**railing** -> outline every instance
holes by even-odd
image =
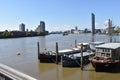
[[[3,64],[0,64],[0,80],[38,80],[34,78],[25,74],[18,71]]]

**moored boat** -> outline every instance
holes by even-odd
[[[83,50],[84,51],[91,49],[90,48],[90,47],[89,43],[76,43],[78,44],[76,44],[78,49],[81,49],[81,44],[82,44]]]
[[[45,53],[39,53],[39,59],[41,63],[55,63],[56,61],[56,54],[51,53],[53,54],[50,53],[52,52],[47,52]],[[59,54],[58,56],[58,62],[62,61],[61,60],[61,56]]]
[[[62,61],[61,59],[62,63],[62,66],[65,67],[80,67],[81,65],[81,53],[78,53],[74,54],[66,55],[62,56]],[[83,52],[83,65],[85,65],[89,63],[90,61],[89,62],[89,57],[93,55],[94,53],[90,51],[89,52],[85,51],[87,52]]]
[[[38,56],[41,63],[55,63],[56,61],[56,51],[46,51],[48,52],[39,53]],[[68,55],[69,54],[73,54],[81,51],[77,48],[71,48],[73,49],[69,49],[59,50],[58,53],[58,57],[57,58],[59,63],[61,60],[61,56],[65,54]]]
[[[104,42],[90,42],[89,45],[91,50],[94,51],[96,50],[96,46],[98,46],[104,44]]]
[[[106,68],[105,69],[117,67],[117,66],[120,62],[120,43],[105,43],[107,44],[103,44],[96,47],[95,57],[94,55],[94,57],[90,59],[92,64],[96,71],[97,71],[102,68]]]

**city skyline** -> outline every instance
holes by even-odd
[[[119,2],[120,2],[119,0],[113,1],[115,0],[99,0],[101,1],[95,0],[58,0],[60,1],[54,0],[30,0],[29,2],[26,0],[1,0],[0,3],[0,31],[11,30],[18,30],[18,27],[20,23],[24,23],[29,30],[35,30],[39,23],[39,21],[45,21],[46,25],[46,30],[51,31],[63,31],[67,30],[72,29],[76,26],[78,26],[78,29],[82,29],[86,28],[91,29],[91,13],[94,13],[96,18],[96,28],[104,28],[104,22],[110,18],[113,22],[113,24],[118,25],[120,25],[120,19]]]

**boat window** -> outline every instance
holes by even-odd
[[[108,49],[108,52],[110,52],[110,49]]]
[[[110,54],[108,53],[107,52],[106,57],[110,57]]]
[[[97,52],[102,52],[102,50],[101,49],[97,49]]]
[[[105,52],[107,52],[107,49],[105,49]]]
[[[101,53],[101,57],[102,55],[104,58],[105,54],[106,53]]]
[[[96,49],[96,52],[99,52],[99,49]]]
[[[104,48],[103,51],[104,52],[105,52]]]

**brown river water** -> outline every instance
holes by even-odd
[[[77,40],[77,42],[90,42],[91,39],[90,34],[79,34],[73,35],[63,36],[60,34],[56,34],[54,35],[50,35],[43,37],[29,37],[23,38],[5,39],[0,39],[0,63],[7,65],[22,72],[35,78],[39,80],[120,80],[120,71],[114,72],[108,72],[104,71],[100,72],[95,72],[95,71],[91,64],[89,64],[85,66],[83,71],[81,71],[81,68],[63,68],[61,64],[57,65],[53,63],[52,64],[44,63],[40,63],[40,62],[37,57],[37,42],[40,42],[40,50],[43,51],[45,47],[48,50],[55,50],[55,43],[58,42],[59,48],[60,49],[62,49],[74,47],[75,43],[74,41]],[[96,42],[97,41],[107,42],[108,38],[107,40],[108,36],[106,35],[96,35],[95,38]],[[119,36],[117,36],[116,39],[119,40]],[[17,55],[19,53],[22,55]],[[118,69],[119,71],[119,66]]]

